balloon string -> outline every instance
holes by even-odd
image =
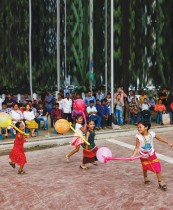
[[[136,157],[126,158],[116,158],[110,157],[106,157],[102,155],[102,156],[104,159],[104,161],[105,163],[111,160],[122,160],[126,161],[130,160],[134,160],[138,159],[142,157],[142,155]]]
[[[84,137],[77,132],[71,125],[70,123],[70,127],[83,141],[88,145],[90,145],[88,141],[86,141]]]
[[[20,133],[26,135],[26,136],[30,135],[26,133],[17,128],[14,124],[11,124],[12,127],[16,130],[20,132]]]

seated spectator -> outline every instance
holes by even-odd
[[[136,98],[132,98],[130,104],[129,103],[129,108],[131,123],[133,120],[133,122],[136,126],[137,124],[140,120],[140,110],[138,105],[135,99]]]
[[[98,105],[97,108],[98,113],[101,118],[101,125],[103,129],[106,129],[108,117],[109,115],[109,110],[106,104],[107,102],[107,100],[106,99],[102,99],[101,101],[101,105]]]
[[[57,120],[62,119],[63,119],[64,115],[63,117],[63,113],[62,109],[59,109],[59,105],[60,104],[56,103],[54,108],[51,113],[51,119],[52,117],[54,124]]]
[[[26,94],[25,92],[24,97],[20,102],[24,105],[26,105],[28,103],[30,103],[28,102],[32,100],[31,99],[27,93]]]
[[[19,109],[18,103],[14,103],[13,105],[13,109],[11,110],[10,115],[11,115],[13,124],[16,124],[18,122],[23,122],[24,125],[23,119],[23,115],[21,111]]]
[[[101,104],[100,100],[98,98],[96,101],[96,108],[98,111],[98,108]]]
[[[2,104],[4,100],[0,97],[0,111],[2,108]]]
[[[33,100],[29,100],[27,104],[29,104],[31,108],[31,109],[34,113],[35,117],[37,114],[37,108],[36,110],[37,105],[33,104],[32,101]],[[26,104],[25,103],[25,105],[26,105]],[[26,109],[26,106],[25,107]]]
[[[19,109],[22,113],[22,115],[25,110],[25,106],[21,103],[18,104],[19,108]]]
[[[44,126],[43,129],[46,130],[48,129],[48,114],[49,114],[45,108],[44,108],[43,104],[40,103],[38,106],[37,111],[37,120],[39,121],[43,121],[44,122]]]
[[[87,111],[89,118],[94,120],[95,122],[96,120],[95,125],[96,125],[95,129],[98,129],[96,130],[100,129],[101,121],[102,119],[98,114],[96,107],[94,106],[94,102],[92,99],[90,102],[90,106],[87,107]]]
[[[115,105],[116,109],[115,107],[116,122],[118,125],[123,125],[124,121],[123,116],[123,112],[124,102],[121,96],[121,94],[118,94],[116,97],[115,101]]]
[[[140,96],[139,99],[139,105],[141,106],[143,103],[144,99],[148,100],[148,96],[145,94],[145,91],[142,91]]]
[[[7,105],[4,101],[2,104],[2,110],[1,108],[0,112],[4,112],[8,114],[10,114],[11,108],[7,108]],[[5,128],[5,136],[7,139],[8,135],[8,130],[12,128],[11,127],[10,125],[9,127]],[[0,136],[2,133],[2,128],[0,128]]]
[[[165,112],[166,112],[166,108],[164,104],[162,103],[162,99],[159,99],[158,102],[159,103],[155,105],[154,109],[157,113],[156,119],[156,123],[161,124],[163,124],[162,119],[162,113]]]
[[[162,98],[162,102],[165,106],[166,108],[167,106],[167,100],[168,98],[167,91],[166,87],[163,87],[161,91],[158,95],[161,100]]]
[[[38,125],[36,121],[35,120],[36,117],[34,113],[31,109],[31,108],[30,104],[26,104],[25,106],[25,110],[23,114],[24,119],[26,124],[26,126],[30,131],[30,133],[31,137],[35,137],[36,136],[35,133],[35,129],[39,128],[38,127]]]
[[[150,110],[154,110],[155,106],[155,99],[153,97],[149,97],[148,100],[149,105],[150,103]]]
[[[13,109],[11,110],[10,114],[12,118],[12,121],[14,125],[18,122],[22,122],[25,127],[25,124],[23,120],[23,115],[21,111],[19,109],[18,103],[15,102],[13,105]],[[14,129],[13,128],[13,133],[16,134],[16,130]]]
[[[15,102],[16,104],[16,100],[14,99],[12,94],[8,94],[4,101],[5,102],[7,103],[7,108],[12,108],[14,104]]]
[[[127,97],[128,104],[130,104],[133,98],[136,100],[135,91],[134,90],[130,90],[129,93],[129,95]]]
[[[150,121],[150,119],[151,115],[150,110],[149,111],[151,105],[148,103],[147,98],[144,98],[143,102],[140,106],[141,110],[141,114],[143,121],[145,119]]]

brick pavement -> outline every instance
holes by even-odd
[[[82,150],[71,158],[69,163],[66,162],[65,155],[72,150],[71,146],[67,145],[39,151],[26,152],[28,162],[25,168],[26,174],[22,176],[17,174],[17,169],[12,169],[8,164],[8,156],[0,156],[1,169],[0,174],[0,209],[5,210],[13,209],[28,210],[40,210],[45,209],[56,210],[79,210],[110,210],[172,210],[173,202],[172,196],[173,194],[173,187],[172,164],[161,160],[163,174],[163,179],[167,184],[168,188],[166,192],[159,190],[155,174],[149,173],[151,184],[145,185],[143,181],[141,166],[139,160],[127,162],[113,161],[103,164],[99,163],[97,167],[90,164],[90,168],[86,171],[79,168],[82,158]],[[132,150],[109,142],[105,140],[95,141],[99,147],[104,146],[111,148],[114,157],[127,157],[132,154]],[[155,146],[156,151],[162,154],[165,154],[173,158],[173,154],[172,149],[162,143],[158,142]],[[134,145],[136,139],[132,136],[126,136],[124,137],[115,137],[116,140],[128,143]],[[168,132],[160,135],[168,138],[173,143],[172,135],[173,134]]]

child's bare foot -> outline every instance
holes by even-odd
[[[68,155],[65,156],[67,161],[68,163],[70,158],[69,159]]]

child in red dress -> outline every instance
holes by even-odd
[[[23,146],[24,142],[26,142],[24,135],[17,131],[15,139],[13,148],[10,153],[9,157],[11,161],[8,163],[14,168],[15,168],[15,164],[18,164],[19,166],[18,174],[23,174],[25,173],[23,169],[25,164],[27,161],[26,162],[26,157],[24,152],[24,148]],[[25,127],[24,127],[23,123],[19,122],[17,122],[15,126],[19,129],[24,132],[25,131]]]

